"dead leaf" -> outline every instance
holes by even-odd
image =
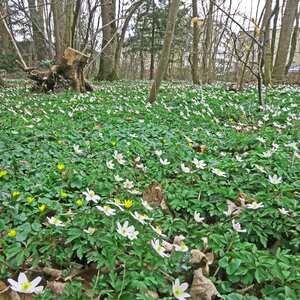
[[[143,200],[155,206],[160,206],[163,211],[165,212],[169,211],[169,209],[164,199],[163,194],[163,190],[161,184],[151,183],[143,194]]]
[[[207,237],[202,237],[204,238],[201,238],[202,243],[203,241],[203,245],[204,247],[203,252],[207,252],[205,251],[209,248],[208,239]]]
[[[207,278],[203,275],[202,270],[201,268],[198,269],[194,271],[194,276],[191,288],[190,287],[190,292],[191,298],[188,299],[193,300],[200,300],[198,299],[205,300],[218,299],[222,299],[221,295],[219,293],[214,285],[211,280]]]
[[[64,283],[57,281],[48,281],[46,287],[50,288],[56,295],[61,295],[63,293],[66,283]]]
[[[163,240],[162,242],[162,246],[165,248],[165,252],[169,253],[171,252],[173,248],[173,244],[172,244],[168,242]]]
[[[8,287],[7,284],[0,280],[0,293],[6,289]]]
[[[132,121],[132,117],[127,117],[126,116],[125,121],[129,122],[127,121]]]
[[[147,290],[146,293],[148,295],[155,299],[159,299],[159,295],[157,293],[150,290]]]
[[[99,124],[96,124],[94,127],[94,129],[99,129],[103,127]]]
[[[62,275],[62,271],[57,269],[47,268],[49,267],[44,267],[42,270],[43,272],[52,277],[56,278],[60,278]]]

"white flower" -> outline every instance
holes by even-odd
[[[236,154],[235,158],[238,162],[242,162],[243,160],[241,156],[237,155]]]
[[[139,232],[134,230],[135,228],[129,232],[127,237],[131,240],[136,239],[139,233]]]
[[[273,151],[272,150],[268,150],[268,151],[262,153],[263,156],[267,158],[272,156],[273,155]]]
[[[114,215],[116,214],[116,210],[111,208],[109,205],[104,205],[106,206],[96,206],[97,208],[98,209],[106,214],[107,216]]]
[[[188,167],[186,167],[182,162],[181,167],[182,171],[185,173],[191,173],[191,169]]]
[[[160,163],[163,165],[167,165],[171,163],[166,159],[164,159],[160,158]]]
[[[261,142],[261,143],[265,143],[267,141],[265,139],[261,137],[257,137],[256,141],[257,140]]]
[[[141,198],[142,204],[147,210],[152,211],[153,209],[150,204],[146,201],[145,201],[142,199]]]
[[[204,169],[206,165],[203,160],[198,160],[196,157],[195,159],[194,157],[193,162],[195,165],[197,169]]]
[[[165,257],[169,257],[169,255],[165,253],[165,251],[166,249],[161,245],[159,240],[155,239],[153,239],[152,241],[151,239],[151,244],[154,249],[160,256]]]
[[[278,209],[280,212],[281,213],[284,215],[288,215],[289,213],[289,211],[284,208],[278,208]]]
[[[29,281],[24,273],[21,272],[18,277],[18,282],[12,279],[8,279],[9,284],[11,285],[11,289],[17,292],[22,293],[30,294],[33,293],[41,293],[43,289],[43,286],[37,286],[40,282],[42,279],[40,276],[36,277],[33,281]]]
[[[233,218],[232,223],[233,229],[238,232],[246,232],[246,229],[241,229],[241,226],[239,222],[235,223],[235,221]]]
[[[145,219],[146,221],[150,220],[153,220],[153,218],[149,218],[146,214],[143,215],[139,213],[136,211],[133,213],[130,212],[130,213],[134,219],[135,219],[141,223],[141,224],[145,224]]]
[[[190,297],[190,294],[184,292],[188,288],[188,284],[184,282],[185,283],[180,284],[180,282],[178,278],[177,278],[173,284],[172,287],[173,294],[176,299],[181,300],[185,300],[185,299]]]
[[[188,250],[188,248],[182,240],[179,245],[175,244],[174,243],[175,251],[183,252],[187,252]]]
[[[224,172],[221,170],[217,168],[212,168],[212,172],[218,176],[226,177],[226,176],[225,172]]]
[[[278,150],[279,146],[279,145],[273,142],[272,144],[273,148],[272,150],[274,151]]]
[[[200,213],[195,211],[194,213],[194,217],[195,221],[199,223],[203,221],[205,218],[204,217],[200,217]]]
[[[132,189],[134,187],[134,183],[133,182],[128,180],[127,178],[124,183],[124,188],[128,189]]]
[[[140,195],[143,193],[135,189],[131,189],[133,190],[128,190],[126,191],[130,193],[131,194],[136,195]]]
[[[114,153],[113,157],[119,162],[119,164],[123,165],[125,164],[125,160],[123,159],[123,155],[119,153],[115,150]]]
[[[82,154],[83,152],[83,150],[79,148],[79,145],[73,145],[74,152],[77,154]]]
[[[268,181],[273,184],[278,184],[282,183],[282,179],[281,177],[277,177],[279,176],[275,174],[273,176],[269,175],[268,179],[269,177]]]
[[[113,168],[114,170],[114,165],[112,161],[113,160],[108,160],[110,161],[106,161],[106,164],[107,168],[112,170]]]
[[[132,239],[136,238],[138,232],[135,231],[135,227],[133,225],[128,227],[128,221],[125,221],[124,225],[122,227],[121,225],[118,221],[117,224],[117,232],[123,236]]]
[[[124,181],[123,177],[122,179],[118,174],[114,176],[114,177],[116,181],[120,182]]]
[[[168,237],[166,235],[162,233],[162,230],[160,226],[157,226],[155,227],[150,224],[150,226],[158,235],[164,237]]]
[[[296,143],[294,142],[290,142],[292,143],[285,144],[285,147],[289,147],[295,150],[296,151],[298,151],[298,148]]]
[[[84,229],[83,231],[90,235],[93,235],[94,231],[95,233],[95,228],[93,228],[89,227],[88,229]]]
[[[250,203],[252,204],[247,204],[247,208],[254,209],[255,209],[255,210],[259,208],[263,208],[264,206],[262,202],[258,203],[254,201],[255,202]]]
[[[125,205],[122,203],[117,202],[107,201],[107,204],[115,205],[116,206],[122,211],[123,211],[125,210],[121,207]]]
[[[263,166],[255,165],[255,166],[260,172],[265,173],[267,172],[265,171]]]
[[[54,225],[57,226],[65,226],[65,224],[57,218],[55,217],[50,217],[52,218],[47,217],[49,223]]]
[[[98,201],[99,199],[100,201],[100,196],[96,195],[94,191],[92,190],[87,189],[87,192],[83,192],[83,193],[86,197],[86,201],[94,201],[92,202],[97,203]]]
[[[158,156],[161,156],[163,153],[163,151],[161,150],[155,150],[155,154]]]
[[[294,154],[294,157],[299,158],[300,158],[300,152],[294,152],[293,156]]]

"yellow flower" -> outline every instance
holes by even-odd
[[[16,236],[16,230],[13,229],[8,232],[8,236],[13,238],[14,237]]]
[[[57,140],[57,143],[60,144],[63,142],[61,140]]]
[[[7,170],[1,170],[0,173],[0,178],[5,176],[6,174],[7,176]]]
[[[41,204],[43,205],[39,205],[38,208],[42,213],[44,211],[46,207],[45,204]]]
[[[162,143],[166,143],[167,141],[168,140],[164,139],[163,138]]]
[[[34,198],[32,197],[27,197],[27,201],[30,205],[34,200]]]
[[[78,199],[76,202],[76,203],[78,206],[82,206],[83,204],[83,200],[82,199]]]
[[[16,192],[13,192],[12,196],[13,194],[13,197],[19,197],[21,193],[18,191],[14,191]]]
[[[233,123],[235,121],[233,120],[235,119],[231,118],[230,117],[229,122]]]
[[[193,143],[189,142],[188,145],[190,147],[194,146],[193,145]]]
[[[61,197],[67,197],[68,195],[69,194],[63,191],[61,191],[60,194]]]
[[[116,142],[111,142],[111,145],[114,146],[116,145]]]
[[[62,171],[65,167],[65,165],[63,164],[58,164],[57,167],[59,171]]]
[[[124,207],[128,209],[129,208],[133,206],[133,201],[129,199],[125,200],[124,201]]]

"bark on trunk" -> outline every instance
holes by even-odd
[[[192,79],[194,84],[200,84],[199,73],[199,49],[200,29],[200,22],[198,19],[198,5],[197,0],[193,0],[192,3],[193,15],[192,13],[193,31],[193,35],[192,56]]]
[[[173,0],[170,6],[168,19],[162,51],[161,58],[159,62],[154,81],[152,85],[151,92],[150,90],[149,102],[152,103],[156,101],[157,95],[168,63],[171,46],[173,39],[174,31],[180,0]]]
[[[102,49],[100,58],[100,62],[99,71],[97,77],[98,80],[115,80],[116,76],[113,71],[115,68],[115,62],[116,40],[116,23],[111,21],[115,20],[115,10],[116,0],[101,0],[101,5],[102,13],[101,11],[102,21],[102,25],[109,24],[103,28],[103,36]]]
[[[287,0],[281,28],[276,58],[273,70],[273,79],[281,81],[284,79],[287,59],[290,46],[292,31],[294,21],[299,1],[300,0]]]

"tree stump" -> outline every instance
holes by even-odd
[[[20,62],[19,64],[26,73],[28,77],[35,82],[33,89],[38,92],[46,92],[50,91],[57,92],[63,90],[69,89],[71,87],[74,91],[80,92],[93,91],[92,86],[85,80],[83,72],[85,66],[88,60],[89,56],[76,50],[72,48],[68,47],[65,51],[61,59],[54,65],[50,69],[46,70],[42,70],[34,68],[24,68]]]

